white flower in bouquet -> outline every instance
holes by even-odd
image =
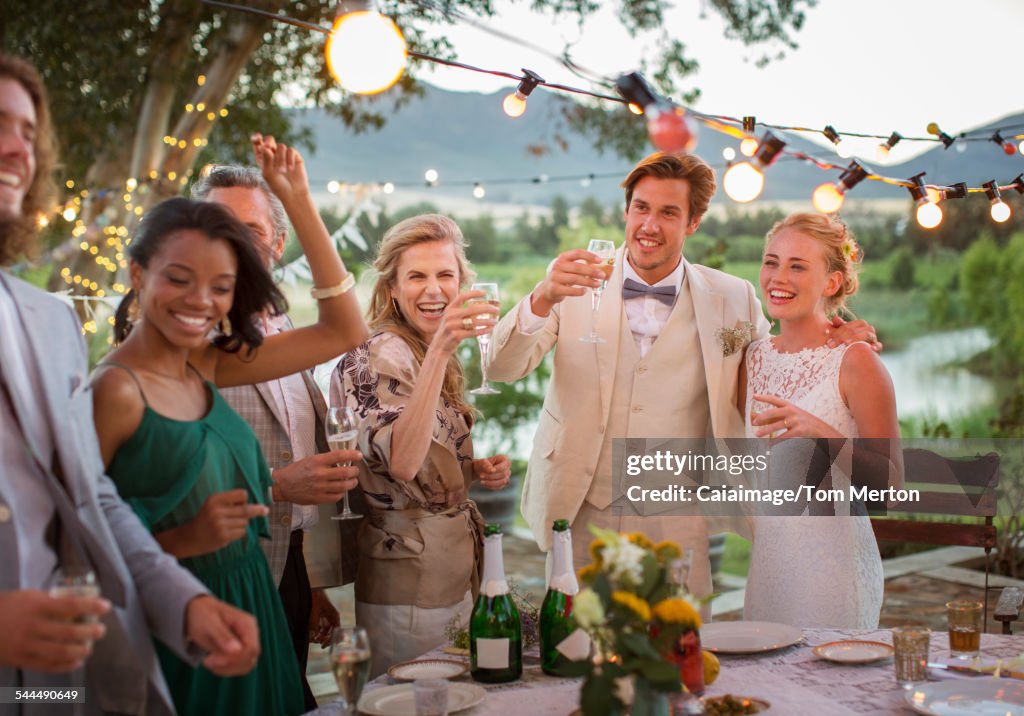
[[[646,553],[644,548],[625,539],[616,539],[607,541],[602,557],[609,576],[617,583],[632,585],[641,584],[643,574],[642,559]]]
[[[602,625],[605,619],[605,613],[600,598],[593,590],[587,588],[582,590],[576,595],[573,606],[573,617],[578,625],[585,630]]]

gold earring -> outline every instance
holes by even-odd
[[[136,291],[133,297],[132,303],[128,307],[126,319],[129,324],[133,325],[139,321],[141,312],[140,309],[141,295],[141,291]]]
[[[228,337],[232,334],[232,326],[229,318],[226,314],[220,323],[220,331],[223,336]]]

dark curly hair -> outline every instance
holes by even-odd
[[[233,302],[228,314],[232,327],[231,335],[219,335],[212,341],[215,346],[228,352],[238,352],[244,344],[251,352],[262,343],[263,337],[255,322],[255,317],[268,307],[274,315],[282,315],[287,309],[286,299],[275,284],[251,238],[249,231],[228,209],[216,203],[179,198],[172,198],[153,207],[144,216],[128,248],[128,256],[145,269],[170,235],[183,230],[194,230],[204,233],[212,240],[225,240],[231,245],[238,263]],[[121,302],[115,316],[114,339],[118,344],[127,336],[130,329],[127,312],[137,297],[133,288]]]
[[[52,207],[56,194],[53,173],[57,160],[57,153],[45,86],[39,72],[25,60],[0,51],[0,79],[10,79],[21,85],[30,96],[36,115],[36,133],[34,143],[34,150],[36,169],[32,183],[23,199],[21,217],[16,221],[0,226],[0,265],[8,265],[26,255],[32,255],[34,251],[38,217],[42,213],[48,213]]]

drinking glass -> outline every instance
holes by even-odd
[[[615,252],[614,241],[593,239],[589,242],[587,250],[597,255],[600,260],[598,267],[604,272],[605,277],[598,286],[591,290],[591,330],[589,335],[583,336],[578,340],[588,343],[605,343],[603,339],[599,337],[596,331],[596,318],[603,291],[614,270]]]
[[[341,702],[345,704],[347,713],[355,714],[360,696],[369,674],[371,653],[369,640],[365,630],[359,627],[338,627],[332,633],[329,651],[329,659],[338,687]]]
[[[355,448],[358,435],[358,424],[354,412],[348,406],[336,406],[328,409],[325,421],[325,432],[327,441],[331,450],[350,450]],[[343,507],[341,513],[330,518],[334,520],[360,519],[363,515],[355,513],[350,508],[348,491],[343,496]],[[348,465],[352,463],[344,463]]]
[[[896,680],[903,689],[912,689],[918,684],[927,680],[927,667],[930,639],[930,628],[923,626],[909,625],[893,628],[894,661]]]
[[[958,658],[972,658],[978,656],[980,649],[980,643],[982,628],[982,614],[983,606],[981,602],[968,600],[957,600],[946,603],[948,617],[949,639],[951,655]]]
[[[52,584],[49,590],[50,597],[86,597],[97,598],[102,595],[94,573],[91,569],[83,567],[79,568],[65,567],[57,570]],[[78,668],[70,673],[70,685],[72,689],[82,691],[85,685],[85,677],[84,668]],[[75,700],[72,709],[73,716],[81,716],[84,712],[83,701]],[[97,622],[98,617],[94,615],[83,615],[75,620],[76,622],[87,623]]]
[[[487,395],[500,393],[489,384],[487,376],[487,366],[491,345],[491,332],[477,336],[480,353],[482,381],[480,387],[470,390],[471,395]],[[468,304],[481,303],[487,303],[500,309],[499,289],[497,283],[474,283],[470,288],[475,291],[483,291],[485,295],[481,297],[470,299]],[[479,314],[476,319],[490,318],[490,314]]]

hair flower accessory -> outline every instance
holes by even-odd
[[[859,247],[854,242],[848,239],[842,245],[841,249],[843,254],[851,263],[858,263],[861,257]]]
[[[715,336],[722,351],[723,357],[728,357],[738,352],[750,342],[753,334],[754,326],[750,321],[744,321],[734,328],[719,328],[715,330]]]

